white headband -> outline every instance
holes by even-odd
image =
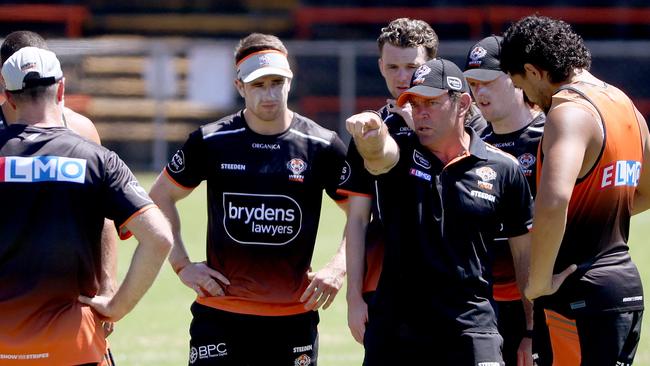
[[[265,51],[256,52],[247,56],[237,63],[237,74],[239,79],[246,83],[248,83],[263,76],[270,75],[279,75],[288,78],[292,78],[293,74],[290,68],[287,56],[282,52],[275,50],[263,50]]]

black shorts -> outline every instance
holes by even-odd
[[[438,327],[431,327],[427,329],[419,329],[403,324],[391,326],[382,321],[371,320],[368,324],[364,338],[365,353],[363,366],[387,366],[412,364],[427,365],[475,366],[479,364],[490,366],[504,366],[501,352],[503,341],[501,336],[496,332],[466,332],[454,335]]]
[[[316,365],[318,350],[318,338],[317,327],[319,320],[318,313],[313,311],[301,314],[288,316],[259,316],[233,313],[219,310],[196,303],[191,306],[193,317],[190,327],[190,343],[189,366],[203,366],[207,365],[228,366],[299,366]]]
[[[543,307],[539,306],[535,303],[534,310],[534,324],[533,347],[533,356],[536,366],[553,366],[553,356],[550,337],[545,314]]]
[[[362,297],[364,301],[367,305],[371,305],[373,302],[376,291],[370,291],[362,293]]]
[[[516,300],[514,301],[496,301],[497,307],[497,322],[499,332],[503,338],[503,358],[506,365],[517,365],[517,352],[521,341],[526,331],[526,321],[522,300]]]
[[[581,365],[585,366],[604,365],[612,365],[631,366],[634,359],[640,338],[643,311],[634,311],[630,312],[607,312],[575,318],[580,342]]]
[[[553,351],[554,364],[566,364],[586,366],[614,365],[621,366],[628,366],[632,365],[637,349],[640,336],[643,311],[617,312],[603,312],[592,314],[581,314],[574,320],[566,318],[555,312],[546,310]]]

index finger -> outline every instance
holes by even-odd
[[[323,297],[326,296],[322,289],[316,289],[312,294],[304,305],[305,308],[311,310],[317,310],[320,306],[324,300]]]
[[[223,283],[227,285],[230,285],[230,282],[224,275],[217,271],[211,268],[207,267],[206,267],[210,276],[217,279]]]
[[[301,296],[299,300],[301,301],[299,302],[305,302],[309,297],[309,295],[313,293],[317,288],[317,284],[313,281],[312,280]]]
[[[361,114],[356,114],[351,116],[346,119],[346,130],[353,136],[358,135],[357,131],[359,131],[361,126],[363,125],[363,121],[362,116]]]
[[[366,132],[371,130],[380,129],[383,123],[382,119],[380,115],[376,113],[367,112],[367,118],[365,126],[366,128]]]
[[[328,309],[331,304],[332,304],[338,292],[330,292],[326,302],[322,305],[323,310]]]

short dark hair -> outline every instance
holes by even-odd
[[[381,33],[377,40],[378,47],[381,54],[386,43],[396,47],[407,48],[423,46],[429,59],[435,58],[437,54],[439,41],[436,33],[429,24],[421,20],[406,18],[399,18],[392,21],[385,27],[381,28]]]
[[[273,35],[257,33],[253,33],[240,40],[235,49],[235,62],[238,63],[247,56],[256,52],[267,50],[276,50],[286,54],[288,53],[287,49],[279,38]]]
[[[43,49],[48,49],[45,39],[38,34],[31,31],[24,30],[12,32],[7,36],[0,47],[0,57],[2,64],[16,52],[25,47],[37,47]]]
[[[567,79],[574,68],[589,69],[591,64],[591,54],[584,44],[582,37],[573,31],[570,25],[563,21],[542,16],[534,15],[524,18],[513,24],[504,34],[501,56],[501,67],[504,72],[515,75],[524,73],[524,64],[528,63],[547,71],[551,82],[558,83]]]
[[[53,85],[32,87],[32,88],[22,90],[18,91],[6,91],[11,94],[15,101],[22,104],[28,102],[36,102],[43,99],[50,98],[54,98],[57,92],[58,82]]]

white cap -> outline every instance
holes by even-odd
[[[237,63],[237,77],[245,83],[248,83],[263,76],[270,75],[277,75],[289,78],[293,77],[286,54],[276,50],[264,50],[248,55]]]
[[[48,50],[32,47],[24,47],[16,52],[6,60],[2,67],[2,73],[5,83],[5,90],[12,92],[18,92],[24,89],[39,86],[47,86],[56,83],[63,75],[59,61],[54,53]]]

